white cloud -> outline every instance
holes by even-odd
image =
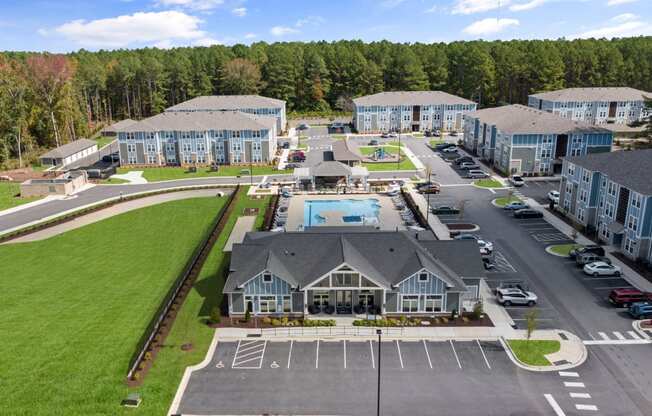
[[[201,22],[199,18],[177,11],[163,11],[161,12],[138,12],[131,15],[124,15],[116,17],[88,21],[84,20],[73,20],[55,28],[57,33],[83,46],[114,48],[126,47],[130,45],[171,45],[174,40],[194,40],[207,37],[206,33],[198,28]]]
[[[233,8],[232,12],[235,16],[242,17],[246,16],[247,12],[247,8],[245,7],[241,7],[237,8]]]
[[[625,22],[639,20],[638,16],[632,13],[623,13],[612,18],[609,20],[616,22],[621,22],[619,23]]]
[[[504,18],[500,19],[496,18],[489,18],[481,20],[475,22],[463,29],[463,32],[472,35],[488,35],[498,33],[510,27],[520,25],[519,21],[516,19]]]
[[[618,24],[609,26],[609,25],[577,34],[569,36],[570,39],[581,38],[616,38],[642,36],[648,36],[652,35],[652,24],[638,20],[628,21]]]
[[[624,4],[632,3],[637,1],[639,0],[608,0],[607,3],[608,6],[616,6]]]
[[[300,19],[296,22],[295,26],[299,28],[306,26],[317,26],[325,22],[325,19],[319,16],[308,16],[308,17],[301,19]]]
[[[270,29],[270,33],[275,36],[282,36],[290,34],[298,33],[299,31],[296,29],[291,27],[283,26],[275,26]]]
[[[195,46],[201,46],[208,47],[214,45],[219,45],[223,44],[223,42],[213,38],[209,37],[204,37],[196,40],[191,43]]]
[[[532,0],[526,3],[514,4],[509,7],[510,12],[511,11],[515,11],[514,12],[530,10],[540,6],[544,4],[548,0]]]
[[[162,7],[179,7],[199,11],[208,11],[216,8],[224,3],[224,0],[158,0],[156,4]]]
[[[431,7],[425,10],[424,13],[434,13],[439,10],[439,6],[436,5],[436,4]]]
[[[488,11],[496,9],[500,7],[506,6],[510,4],[511,0],[501,0],[503,1],[495,0],[457,0],[452,10],[452,14],[470,14]]]
[[[258,36],[254,33],[248,33],[244,35],[244,38],[247,39],[253,39],[257,37]]]

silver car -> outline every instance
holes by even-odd
[[[505,306],[517,305],[521,305],[534,306],[537,302],[538,298],[533,292],[527,291],[522,290],[517,288],[507,288],[503,289],[497,289],[497,301],[501,304]]]

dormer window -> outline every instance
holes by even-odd
[[[427,282],[429,277],[428,273],[424,272],[420,273],[419,273],[418,277],[418,281],[421,282]]]
[[[272,275],[273,274],[265,272],[267,273],[263,273],[263,282],[266,283],[272,283]]]

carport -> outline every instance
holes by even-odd
[[[324,189],[336,189],[341,188],[348,189],[352,186],[366,190],[368,189],[367,179],[369,175],[367,168],[358,166],[351,167],[337,161],[323,161],[312,167],[308,168],[297,168],[294,172],[294,177],[296,185],[299,189],[313,190]]]

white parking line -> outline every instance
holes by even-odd
[[[626,339],[621,333],[617,331],[613,331],[613,333],[616,337],[617,338],[620,340],[624,340]]]
[[[455,357],[457,362],[460,369],[462,369],[462,367],[458,356],[454,347],[453,342],[452,340],[449,340],[451,346]]]
[[[232,369],[235,364],[236,359],[238,354],[241,342],[239,339],[238,343],[234,357],[232,363]]]
[[[576,372],[572,372],[560,371],[559,374],[562,377],[579,377],[579,374]]]
[[[484,351],[478,339],[476,339],[476,341],[479,347],[485,362],[489,370],[491,367],[488,361]]]
[[[585,384],[581,382],[564,382],[564,386],[566,387],[577,388],[585,388]]]
[[[605,334],[607,333],[602,332],[598,332],[598,334],[603,340],[607,340],[611,339]]]
[[[634,331],[627,331],[628,335],[629,335],[634,339],[643,339]]]
[[[316,358],[315,365],[316,363],[316,368],[318,368],[319,352],[319,339],[317,339],[316,354]]]
[[[259,348],[259,349],[243,354],[239,353],[238,355],[238,359],[239,359],[253,355],[256,355],[260,353],[265,349],[263,348]],[[262,344],[261,347],[263,346]]]
[[[371,340],[369,341],[371,356],[372,364],[372,368],[375,368],[374,352],[373,348],[373,344]]]
[[[293,344],[293,340],[291,340],[290,347],[288,355],[288,359],[287,368],[289,369],[290,367],[291,359]]]
[[[598,407],[594,405],[580,404],[576,404],[575,406],[577,410],[598,411]]]
[[[571,398],[575,398],[590,399],[591,397],[591,395],[587,393],[576,393],[572,392],[570,393],[569,393]]]
[[[547,401],[554,411],[557,416],[565,416],[565,414],[559,405],[556,401],[551,394],[544,394],[544,396]]]
[[[615,286],[597,287],[592,288],[595,290],[604,290],[623,289],[634,289],[631,285],[629,286]]]
[[[343,340],[343,348],[344,354],[343,358],[344,366],[345,370],[347,367],[346,348],[346,340]]]
[[[262,345],[260,344],[255,344],[257,345],[250,346],[246,348],[244,348],[241,346],[238,352],[238,353],[242,353],[244,352],[253,350],[260,347]]]
[[[428,362],[429,366],[431,369],[433,368],[430,356],[427,347],[426,342],[425,340],[421,340],[423,341],[424,348]]]
[[[397,339],[396,342],[397,350],[401,367],[403,369],[404,367],[400,349],[399,342]]]

